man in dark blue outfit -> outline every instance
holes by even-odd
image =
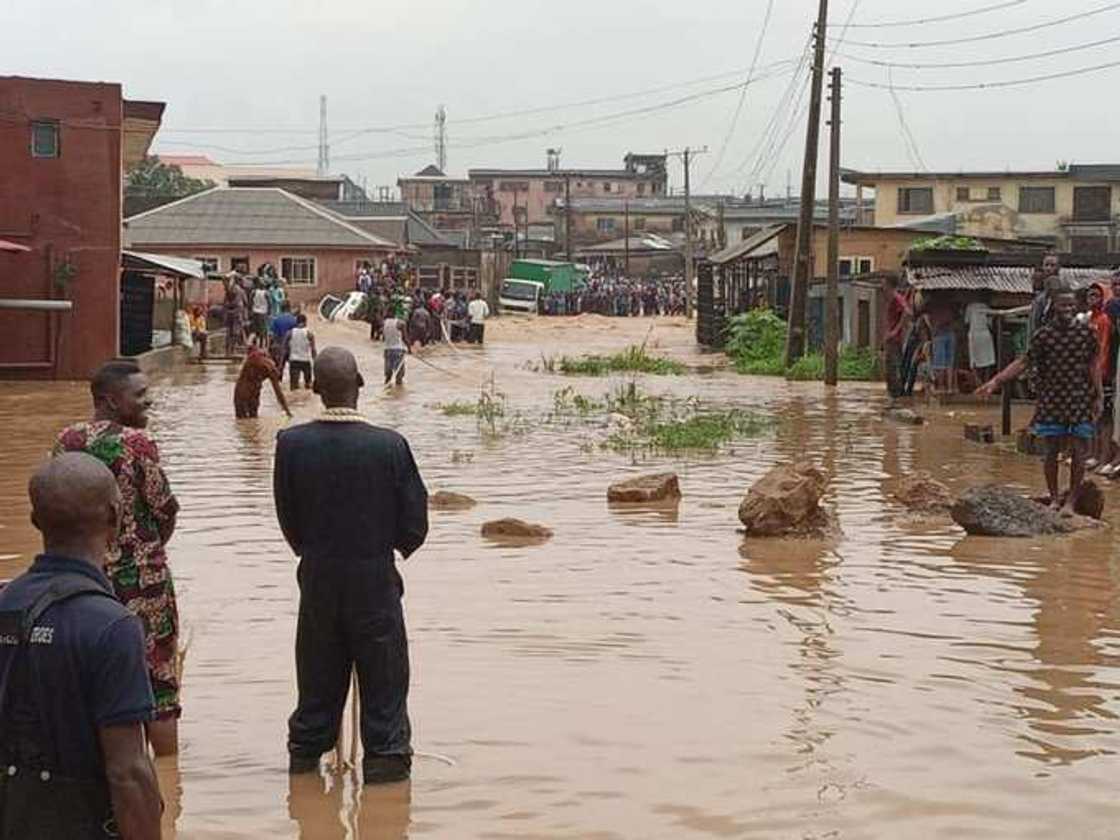
[[[316,360],[314,387],[326,408],[319,420],[280,432],[275,458],[274,490],[277,513],[284,536],[299,558],[300,602],[296,644],[298,706],[289,721],[290,772],[296,773],[316,771],[320,756],[336,745],[352,669],[356,667],[360,691],[364,779],[366,784],[407,780],[411,767],[410,725],[407,713],[409,664],[402,604],[403,584],[394,562],[394,549],[406,558],[422,545],[427,535],[427,493],[406,440],[397,433],[370,425],[355,408],[363,382],[352,354],[340,348],[326,348]]]
[[[157,779],[147,749],[143,725],[155,717],[155,703],[148,676],[142,623],[114,598],[112,585],[100,568],[108,546],[116,539],[121,513],[121,495],[112,473],[96,459],[84,453],[67,453],[50,460],[35,473],[30,484],[33,523],[43,534],[44,550],[28,571],[0,591],[0,839],[76,840],[117,837],[133,840],[159,839],[161,806]]]

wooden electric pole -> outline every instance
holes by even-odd
[[[824,312],[825,321],[824,332],[825,384],[834,387],[838,382],[839,324],[840,312],[839,289],[839,229],[841,129],[841,68],[834,67],[831,72],[830,164],[829,177],[829,226],[827,278]]]
[[[820,0],[818,18],[814,33],[815,43],[806,142],[803,167],[797,242],[797,246],[791,279],[787,339],[785,359],[787,366],[792,364],[804,354],[806,347],[806,330],[808,287],[813,275],[812,244],[823,81],[824,52],[827,28],[828,0]]]
[[[685,220],[685,295],[686,317],[691,318],[693,313],[694,258],[693,253],[693,225],[691,208],[690,166],[694,155],[708,152],[708,146],[694,150],[690,147],[685,147],[682,151],[674,152],[666,152],[666,155],[678,156],[682,158],[684,169]]]
[[[570,175],[565,175],[565,244],[566,258],[569,262],[573,262],[571,229],[572,219],[571,202]]]
[[[624,267],[625,275],[628,279],[630,275],[630,224],[629,201],[627,197],[624,201]]]

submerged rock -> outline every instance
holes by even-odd
[[[897,480],[893,493],[894,498],[913,512],[935,514],[948,512],[954,502],[954,497],[947,486],[933,478],[928,472],[921,471]]]
[[[776,466],[751,487],[739,507],[739,517],[748,536],[821,535],[829,531],[834,525],[832,518],[819,504],[827,483],[826,475],[812,464],[787,464]]]
[[[643,503],[680,500],[681,496],[678,477],[675,473],[662,473],[639,476],[610,485],[608,489],[608,501],[619,503]]]
[[[1065,516],[1004,486],[989,485],[968,489],[954,503],[950,512],[954,521],[972,535],[1003,537],[1029,537],[1071,533],[1077,530],[1101,526],[1098,521],[1084,516]]]
[[[544,526],[525,522],[515,518],[505,518],[484,523],[481,529],[482,536],[494,539],[537,540],[545,540],[551,538],[553,534],[552,530]]]
[[[886,418],[904,425],[924,425],[926,421],[924,417],[911,409],[905,408],[891,408],[885,413]]]
[[[429,497],[429,507],[433,509],[442,510],[462,510],[472,508],[477,504],[476,500],[466,495],[448,491],[437,491]]]

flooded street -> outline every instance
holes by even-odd
[[[270,481],[275,432],[286,422],[266,389],[260,421],[233,420],[233,366],[194,367],[157,379],[153,427],[183,513],[169,549],[188,646],[183,696],[182,755],[160,767],[170,836],[185,838],[655,838],[1114,837],[1120,809],[1115,791],[1120,745],[1120,581],[1114,531],[1035,541],[969,539],[948,521],[915,520],[888,499],[889,479],[922,468],[955,489],[991,480],[1040,487],[1040,462],[962,440],[963,422],[997,422],[994,412],[922,409],[934,422],[916,429],[882,421],[882,386],[848,383],[827,396],[822,386],[716,372],[640,379],[642,387],[773,415],[773,431],[713,455],[633,457],[586,445],[603,431],[582,421],[542,423],[561,387],[600,398],[618,381],[533,372],[527,366],[553,354],[621,349],[646,337],[648,319],[586,319],[491,323],[485,350],[437,348],[425,355],[438,369],[409,360],[405,391],[387,397],[368,387],[360,405],[368,417],[409,437],[428,487],[468,493],[481,503],[470,512],[432,512],[429,543],[403,565],[413,673],[411,703],[417,757],[411,785],[362,790],[348,776],[288,781],[285,722],[294,705],[295,562],[276,525]],[[62,426],[91,413],[85,383],[0,384],[0,419],[6,463],[0,477],[0,578],[18,574],[38,548],[26,501],[26,478]],[[843,537],[834,543],[742,541],[736,510],[747,487],[778,461],[815,460],[832,476],[826,500],[838,511]],[[684,496],[678,512],[611,510],[606,485],[623,476],[666,469],[678,471]],[[443,416],[436,404],[475,399],[490,373],[518,429],[497,438],[480,432],[476,418]],[[505,515],[542,523],[556,530],[550,543],[516,548],[487,543],[478,535],[481,522]],[[370,383],[380,382],[381,356],[357,325],[316,325],[320,343],[352,346]],[[680,321],[659,321],[649,341],[655,350],[700,366],[689,330]],[[305,392],[293,398],[297,421],[315,416],[318,402]],[[1110,489],[1106,517],[1120,522],[1119,488]]]

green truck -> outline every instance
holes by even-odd
[[[499,296],[499,305],[502,312],[536,314],[542,298],[555,292],[568,293],[580,289],[586,282],[588,274],[587,269],[573,263],[539,259],[524,259],[512,261],[509,276],[502,281]]]

